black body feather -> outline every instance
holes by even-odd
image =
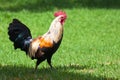
[[[9,39],[14,43],[14,47],[15,49],[19,48],[27,53],[28,51],[29,45],[32,38],[30,30],[25,26],[27,25],[22,24],[19,20],[15,19],[13,19],[12,23],[9,24],[8,31]]]

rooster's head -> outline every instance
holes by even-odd
[[[55,18],[56,17],[60,17],[60,21],[62,25],[63,24],[67,17],[66,13],[62,11],[58,11],[54,13]]]

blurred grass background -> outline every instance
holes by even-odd
[[[120,0],[72,0],[68,1],[60,0],[62,1],[46,0],[30,0],[32,1],[26,0],[0,0],[0,79],[3,80],[9,79],[10,80],[62,80],[60,79],[67,80],[119,80],[120,78],[120,36],[119,38],[120,32]],[[23,52],[18,49],[19,50],[14,50],[12,43],[9,41],[7,33],[7,29],[9,25],[13,18],[17,18],[29,27],[31,31],[34,38],[45,33],[48,29],[51,22],[54,18],[53,13],[58,10],[63,10],[67,13],[68,17],[68,18],[65,23],[64,28],[64,35],[62,43],[59,49],[53,57],[52,62],[53,66],[57,69],[51,70],[46,62],[41,63],[37,72],[34,72],[35,60],[32,60],[28,57]]]
[[[0,0],[1,4],[0,2],[0,10],[16,11],[19,11],[25,9],[31,11],[38,11],[36,12],[42,11],[46,11],[56,9],[54,8],[60,9],[64,9],[79,8],[108,8],[108,9],[110,8],[115,9],[113,8],[118,9],[120,8],[120,1],[118,0],[91,0],[93,1],[89,0],[71,0],[67,1],[63,0],[59,1],[49,0],[30,0],[32,1],[26,0],[16,0],[18,1],[12,0],[7,1],[9,0]]]

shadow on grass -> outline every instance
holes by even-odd
[[[86,72],[87,73],[80,72],[80,70],[88,69],[88,67],[86,66],[82,66],[70,65],[68,66],[59,66],[54,69],[46,68],[39,69],[35,72],[33,68],[29,68],[21,66],[22,67],[14,66],[0,66],[0,79],[3,80],[116,80],[118,79],[110,78],[103,77],[101,76],[97,77],[91,74]]]
[[[57,8],[58,9],[65,9],[80,8],[103,8],[112,9],[110,8],[115,9],[120,9],[120,0],[91,0],[93,1],[89,0],[68,0],[70,1],[64,0],[34,0],[34,2],[30,1],[23,1],[21,2],[20,0],[16,1],[12,0],[12,1],[3,2],[4,3],[0,2],[4,5],[2,6],[6,5],[6,7],[0,7],[0,10],[7,11],[5,10],[10,11],[20,11],[24,9],[27,10],[36,12],[52,10]]]

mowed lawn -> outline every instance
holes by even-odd
[[[58,8],[54,8],[50,10],[46,10],[40,11],[34,10],[32,11],[28,9],[21,9],[17,11],[12,10],[8,10],[7,11],[6,6],[2,5],[2,7],[6,9],[4,10],[0,9],[0,80],[119,80],[120,78],[120,9],[116,9],[110,8],[109,9],[101,8],[61,8],[67,13],[68,17],[64,26],[64,35],[63,40],[60,47],[56,53],[54,55],[52,59],[52,63],[54,67],[54,69],[50,69],[49,65],[45,61],[39,65],[38,71],[34,71],[36,60],[32,60],[22,51],[18,49],[14,51],[14,48],[8,37],[7,33],[7,29],[9,25],[13,18],[17,18],[18,19],[29,27],[33,36],[33,38],[37,37],[45,33],[49,28],[50,24],[54,18],[53,13],[58,10],[60,9]]]

